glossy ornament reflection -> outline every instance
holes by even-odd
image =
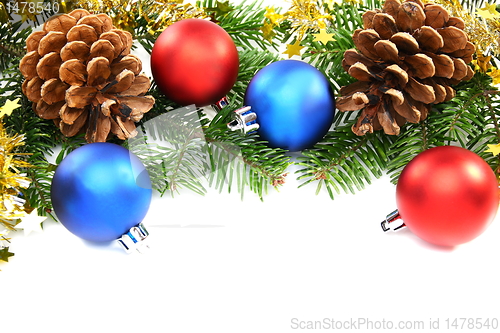
[[[389,214],[382,224],[384,231],[400,229],[405,226],[421,239],[434,244],[444,246],[454,246],[471,241],[484,232],[496,215],[499,205],[498,181],[492,169],[480,156],[463,148],[451,146],[441,146],[426,150],[418,155],[405,166],[399,178],[396,190],[396,195],[398,211]]]
[[[151,184],[148,173],[140,160],[126,149],[119,145],[108,143],[91,143],[78,148],[65,157],[57,168],[52,181],[51,196],[54,210],[57,217],[60,221],[70,232],[83,239],[98,242],[104,242],[116,240],[141,223],[149,209],[152,195]]]
[[[186,19],[177,22],[166,28],[159,36],[155,42],[151,55],[151,68],[153,76],[158,87],[169,99],[183,106],[194,104],[199,107],[215,104],[229,92],[237,80],[239,65],[238,51],[232,39],[226,31],[215,23],[201,19]]]
[[[292,151],[298,151],[311,147],[322,139],[331,127],[335,113],[335,98],[329,82],[323,74],[312,66],[304,62],[295,60],[283,60],[270,64],[262,69],[253,77],[248,86],[245,95],[245,105],[250,106],[257,116],[257,120],[260,126],[258,132],[262,139],[268,142],[271,147],[276,147]]]

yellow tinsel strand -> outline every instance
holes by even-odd
[[[318,31],[327,27],[327,20],[332,18],[330,15],[325,13],[321,3],[315,0],[292,0],[292,7],[283,15],[287,20],[291,22],[292,30],[293,32],[297,32],[297,40],[302,40],[309,30]]]
[[[300,50],[304,47],[300,46],[300,42],[305,38],[306,34],[312,31],[317,32],[327,29],[328,21],[333,17],[325,12],[323,1],[313,0],[291,0],[292,4],[289,10],[283,14],[276,13],[274,7],[266,7],[266,11],[265,15],[266,20],[263,24],[261,30],[263,34],[263,38],[271,41],[275,34],[273,30],[275,26],[279,26],[282,22],[286,21],[290,22],[292,35],[294,34],[295,43],[287,45],[287,49],[284,53],[291,57],[294,55],[300,55]]]
[[[207,18],[210,16],[201,9],[190,4],[184,4],[182,0],[177,1],[173,0],[145,0],[141,1],[133,0],[77,0],[74,5],[78,8],[82,8],[94,13],[107,13],[113,20],[114,25],[120,29],[132,32],[137,25],[137,19],[142,18],[147,22],[147,26],[149,33],[154,34],[162,31],[171,24],[184,19],[193,18]]]
[[[24,204],[25,200],[19,197],[21,189],[29,187],[30,179],[20,173],[19,168],[31,167],[30,164],[14,157],[26,154],[15,153],[14,150],[18,147],[24,145],[24,135],[15,134],[14,136],[9,136],[6,131],[1,120],[4,117],[0,117],[0,226],[2,226],[7,230],[12,230],[15,223],[12,221],[25,216]]]

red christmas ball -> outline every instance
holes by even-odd
[[[200,19],[186,19],[175,23],[164,30],[156,40],[151,53],[151,68],[154,79],[159,89],[171,100],[182,105],[194,104],[200,107],[216,103],[230,91],[237,79],[239,64],[238,54],[235,44],[227,32],[215,23]]]
[[[446,246],[453,246],[467,242],[479,236],[493,220],[499,207],[498,181],[494,173],[487,163],[475,153],[459,147],[447,146],[443,146],[430,149],[419,154],[402,170],[396,189],[397,206],[401,217],[408,228],[419,237],[431,243]]]

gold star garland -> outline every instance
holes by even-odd
[[[209,16],[205,11],[188,3],[184,4],[182,0],[146,0],[142,1],[130,0],[126,1],[120,0],[76,0],[74,3],[68,2],[72,6],[67,6],[67,12],[74,8],[82,8],[94,13],[107,13],[113,20],[114,25],[120,29],[132,32],[138,23],[138,19],[142,18],[147,22],[147,26],[149,33],[154,34],[162,31],[171,24],[184,19],[193,18],[208,18]]]
[[[274,7],[266,7],[266,11],[265,16],[266,20],[261,29],[264,39],[271,40],[275,34],[273,29],[286,20],[290,23],[292,35],[295,35],[294,42],[287,45],[287,50],[283,53],[291,57],[294,55],[300,56],[300,51],[303,47],[299,45],[309,31],[317,32],[322,35],[322,41],[326,44],[333,34],[329,34],[325,31],[328,25],[328,21],[332,19],[331,15],[327,14],[324,9],[322,1],[312,0],[292,0],[292,5],[286,13],[282,14],[277,13]]]
[[[292,32],[297,32],[297,40],[302,40],[309,30],[318,31],[327,27],[327,20],[332,18],[330,15],[325,13],[323,9],[322,3],[315,0],[292,0],[292,5],[286,14],[287,20],[291,22]]]
[[[12,136],[8,135],[3,125],[2,119],[6,115],[10,115],[14,109],[20,106],[17,103],[19,99],[12,101],[7,101],[4,106],[0,108],[0,241],[9,241],[5,237],[9,232],[13,230],[18,220],[26,215],[25,206],[24,207],[25,200],[21,198],[21,189],[27,188],[31,180],[21,173],[19,168],[31,167],[30,164],[15,157],[27,154],[15,153],[14,150],[24,144],[24,135],[16,134]]]

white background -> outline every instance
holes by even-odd
[[[279,192],[272,190],[263,203],[249,191],[241,201],[238,194],[210,192],[204,197],[186,191],[175,197],[156,197],[144,222],[151,234],[149,238],[151,249],[147,254],[125,254],[117,244],[99,246],[82,241],[56,222],[45,222],[44,232],[25,235],[20,231],[14,236],[10,249],[16,255],[0,265],[0,332],[232,332],[297,332],[296,325],[306,325],[308,321],[349,321],[370,320],[374,327],[393,325],[395,331],[401,320],[407,327],[419,325],[427,331],[431,321],[439,320],[440,329],[446,329],[446,319],[463,318],[499,318],[500,274],[498,268],[500,229],[498,218],[483,235],[471,242],[452,249],[436,247],[420,240],[408,230],[383,234],[379,224],[395,207],[395,188],[385,176],[355,195],[341,194],[332,202],[325,191],[316,196],[313,187],[297,188],[293,167],[286,183]],[[365,325],[351,331],[375,331]],[[334,331],[323,325],[324,331]]]

